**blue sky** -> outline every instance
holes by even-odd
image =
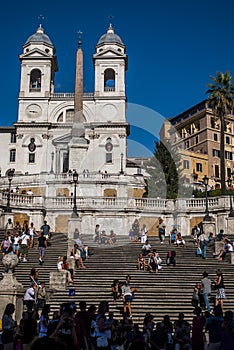
[[[154,136],[157,137],[158,129],[153,127],[157,122],[159,114],[164,118],[173,117],[206,98],[207,84],[210,80],[210,75],[215,75],[217,71],[223,71],[230,70],[234,76],[234,28],[233,24],[234,2],[230,0],[225,0],[221,2],[217,0],[147,0],[141,1],[119,0],[79,1],[81,0],[55,1],[48,0],[34,1],[23,0],[13,3],[9,1],[1,4],[1,19],[0,23],[1,37],[1,44],[0,67],[1,72],[0,89],[1,102],[0,121],[1,126],[12,125],[17,119],[17,109],[20,73],[20,63],[18,57],[27,38],[36,31],[39,23],[38,17],[41,13],[45,18],[42,25],[56,47],[59,67],[59,71],[55,76],[56,92],[70,92],[74,90],[75,55],[77,46],[77,31],[81,30],[83,34],[83,45],[85,68],[84,91],[93,91],[93,78],[94,74],[92,60],[95,46],[100,36],[105,33],[109,23],[108,15],[114,15],[113,26],[126,46],[129,57],[129,68],[126,75],[127,83],[127,93],[129,104],[144,106],[151,113],[147,114],[147,127],[145,128],[145,115],[136,121],[133,114],[128,115],[128,119],[133,126],[132,131],[134,146],[129,155],[133,155],[137,143],[152,152]],[[142,155],[149,153],[142,150]],[[145,129],[141,134],[139,128]]]

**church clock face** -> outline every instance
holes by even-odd
[[[36,104],[30,104],[30,105],[26,107],[26,114],[30,117],[37,117],[41,116],[42,110],[40,106]]]

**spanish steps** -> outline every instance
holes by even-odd
[[[67,254],[67,239],[66,234],[60,234],[54,234],[50,241],[51,245],[47,250],[44,264],[40,266],[38,262],[38,253],[33,247],[29,251],[28,262],[21,262],[16,266],[15,275],[18,281],[22,283],[25,289],[29,286],[29,275],[31,267],[39,267],[39,281],[45,281],[50,298],[48,302],[51,306],[51,312],[58,310],[61,303],[70,301],[75,302],[78,308],[79,301],[85,300],[88,306],[92,304],[98,305],[101,300],[109,300],[110,310],[114,312],[115,318],[120,318],[123,305],[122,298],[114,304],[111,292],[111,285],[114,279],[124,281],[127,274],[132,275],[131,283],[137,290],[132,304],[133,314],[133,321],[142,324],[143,318],[146,312],[152,313],[156,322],[162,320],[165,314],[169,314],[172,321],[177,318],[179,312],[184,312],[186,319],[191,321],[193,316],[193,307],[191,303],[192,294],[195,283],[201,280],[203,271],[207,271],[211,279],[215,279],[217,267],[223,271],[227,298],[224,303],[224,310],[234,310],[234,296],[233,265],[226,261],[218,261],[213,258],[212,252],[208,247],[206,260],[195,255],[196,248],[192,237],[185,237],[186,247],[171,247],[168,242],[160,244],[158,237],[149,237],[149,241],[152,247],[157,249],[162,260],[162,269],[157,273],[152,273],[137,270],[136,265],[138,255],[141,251],[141,244],[130,242],[128,237],[119,237],[115,245],[99,245],[92,241],[92,236],[85,237],[85,242],[90,248],[91,256],[85,261],[86,269],[75,269],[75,283],[64,290],[54,291],[49,289],[49,276],[51,271],[57,271],[57,258]],[[169,250],[176,250],[176,267],[166,265],[166,255]],[[75,295],[70,295],[69,289],[75,289]],[[211,295],[215,297],[215,290]]]

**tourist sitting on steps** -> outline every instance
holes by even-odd
[[[177,229],[175,228],[170,232],[169,237],[169,244],[172,245],[174,244],[176,239],[177,233]]]
[[[75,261],[75,266],[78,268],[85,268],[83,260],[81,256],[81,250],[79,249],[77,244],[74,244],[74,246],[70,254],[71,255],[74,257]]]
[[[67,268],[65,268],[64,259],[63,257],[59,257],[57,263],[57,267],[59,272],[66,271],[67,282],[68,284],[72,283],[73,284],[74,282],[72,278],[71,273],[68,269],[68,267],[66,264]]]
[[[150,272],[158,272],[158,261],[156,255],[152,252],[153,253],[149,253],[148,263],[147,266],[147,270]]]
[[[145,258],[144,258],[142,253],[140,253],[138,257],[137,266],[137,270],[146,270],[146,263]]]
[[[224,244],[223,248],[220,252],[218,256],[217,255],[216,259],[221,261],[224,260],[227,254],[233,252],[233,246],[230,240],[226,238],[224,240]]]
[[[177,246],[185,246],[185,241],[182,236],[180,232],[178,232],[176,237],[174,245],[175,244]]]

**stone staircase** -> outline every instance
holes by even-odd
[[[133,321],[142,324],[143,318],[146,312],[151,312],[154,316],[156,321],[160,321],[165,314],[169,314],[172,320],[176,319],[179,312],[184,312],[187,320],[191,321],[193,316],[193,308],[191,304],[191,298],[194,284],[201,279],[204,269],[208,272],[211,279],[215,279],[215,272],[218,267],[223,271],[227,297],[224,306],[225,310],[230,309],[234,310],[233,265],[225,261],[218,261],[212,257],[212,252],[208,249],[207,256],[205,260],[195,256],[195,247],[191,238],[186,236],[186,247],[171,247],[168,243],[161,245],[157,237],[149,237],[150,244],[157,249],[162,259],[163,268],[156,274],[143,271],[137,271],[136,266],[137,257],[141,249],[141,244],[129,242],[128,237],[119,237],[118,242],[112,246],[108,246],[93,244],[91,235],[85,238],[85,243],[89,245],[92,255],[85,261],[86,269],[76,269],[75,274],[75,281],[74,286],[53,293],[50,298],[51,312],[58,309],[61,303],[71,301],[78,305],[79,301],[86,300],[88,307],[91,303],[97,305],[102,300],[109,300],[110,310],[114,312],[115,318],[120,318],[123,304],[121,299],[114,303],[111,294],[111,285],[114,278],[124,282],[126,274],[132,275],[132,285],[138,289],[132,304],[133,312]],[[39,270],[39,280],[44,280],[48,289],[50,271],[57,271],[57,258],[61,255],[66,255],[67,247],[66,234],[54,234],[51,240],[51,245],[48,249],[43,267],[38,265],[38,255],[35,249],[30,249],[28,262],[21,262],[16,268],[15,275],[18,281],[22,283],[25,288],[29,286],[29,275],[31,267],[37,266]],[[173,248],[176,252],[176,266],[166,266],[166,253]],[[70,296],[68,291],[75,288],[75,296]],[[211,296],[216,296],[214,291]]]

